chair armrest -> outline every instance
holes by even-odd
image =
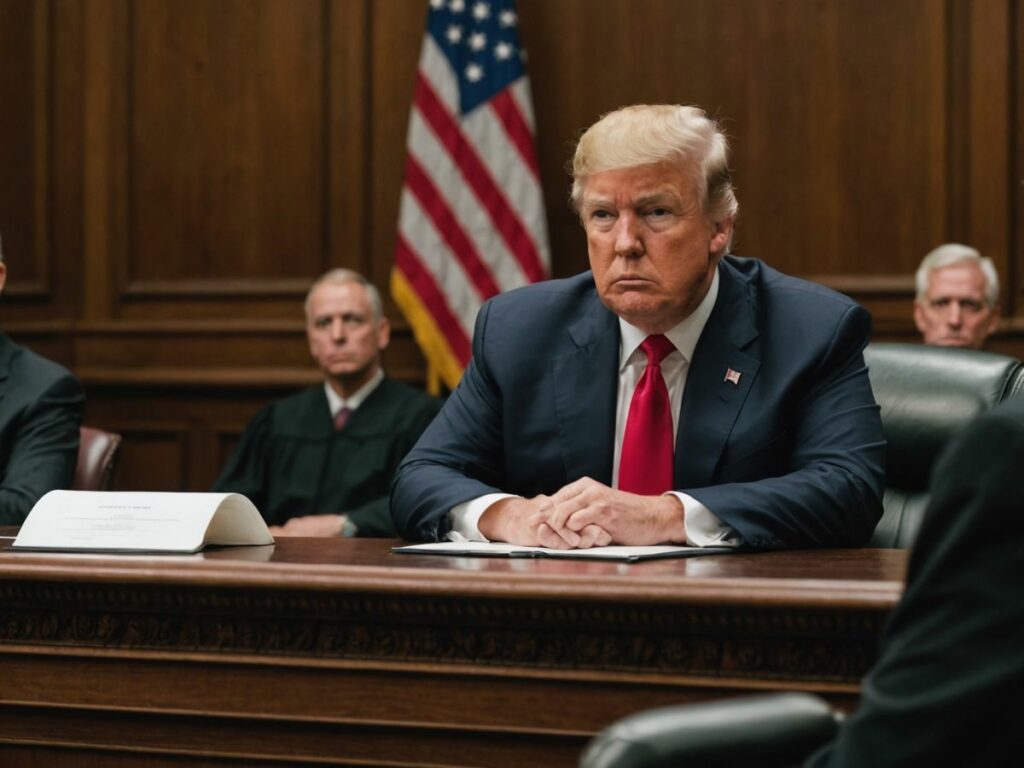
[[[743,766],[756,765],[760,768],[791,766],[798,764],[835,735],[838,726],[836,713],[819,697],[800,693],[782,693],[652,709],[617,721],[596,736],[587,747],[581,759],[580,768],[653,768],[683,766],[687,768],[709,768],[713,766]]]

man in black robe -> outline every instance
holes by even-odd
[[[234,454],[214,486],[215,491],[243,493],[255,503],[275,535],[318,536],[395,536],[388,508],[388,490],[394,470],[439,409],[440,401],[421,391],[384,377],[379,356],[389,343],[390,326],[383,313],[379,292],[364,277],[350,270],[335,269],[321,277],[312,286],[306,298],[306,328],[311,354],[325,374],[325,382],[267,406],[251,420]]]

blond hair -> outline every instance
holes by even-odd
[[[584,188],[591,175],[604,171],[670,161],[685,166],[694,180],[696,191],[704,212],[713,223],[735,218],[739,210],[728,166],[728,140],[718,124],[699,107],[675,105],[632,105],[606,114],[584,132],[577,143],[571,165],[573,179],[571,202],[576,213],[580,212]]]

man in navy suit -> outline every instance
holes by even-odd
[[[698,108],[663,105],[628,107],[606,115],[581,137],[574,156],[572,200],[586,232],[591,271],[568,279],[545,282],[500,295],[484,305],[477,318],[471,362],[459,386],[399,469],[392,487],[392,513],[399,533],[412,540],[463,538],[565,548],[612,544],[682,543],[763,548],[860,545],[868,539],[881,513],[884,451],[881,423],[862,355],[872,327],[868,313],[850,299],[817,285],[785,276],[759,261],[728,256],[738,206],[732,190],[725,134]]]

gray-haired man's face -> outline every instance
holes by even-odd
[[[924,299],[915,300],[914,316],[916,325],[926,344],[980,349],[998,326],[1000,315],[999,308],[990,306],[986,298],[986,279],[978,264],[967,262],[935,269],[929,274],[928,289]]]

